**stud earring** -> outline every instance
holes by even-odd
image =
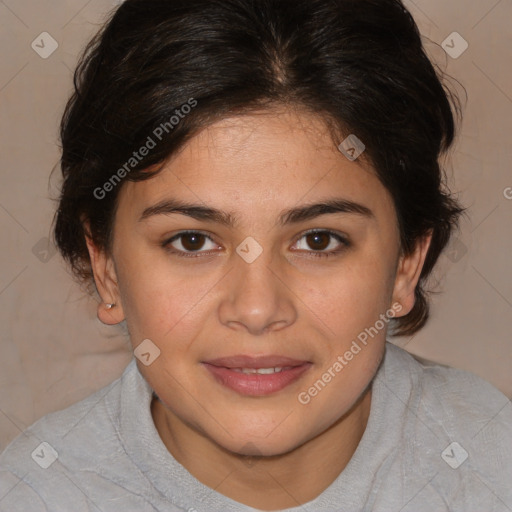
[[[108,309],[109,309],[113,308],[116,304],[114,303],[105,303],[105,307]]]

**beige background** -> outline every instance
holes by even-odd
[[[107,11],[117,3],[105,0],[0,0],[0,128],[1,154],[0,223],[2,246],[0,261],[0,355],[0,449],[41,416],[74,403],[118,377],[132,356],[119,328],[102,326],[96,318],[96,303],[77,287],[52,247],[45,249],[53,214],[60,179],[58,169],[50,180],[49,175],[59,158],[58,122],[71,85],[71,75],[79,50],[100,25]],[[443,281],[433,299],[432,319],[424,330],[413,337],[392,340],[416,355],[480,374],[512,398],[512,343],[511,336],[512,300],[511,254],[512,250],[512,146],[511,142],[512,122],[512,1],[506,0],[417,0],[406,2],[419,25],[429,52],[439,66],[464,85],[468,94],[462,130],[448,167],[453,187],[469,210],[469,219],[463,222],[461,232],[441,260],[434,281]],[[470,44],[459,58],[449,57],[440,45],[455,30]],[[55,52],[44,60],[30,46],[42,32],[48,32],[59,44]],[[448,38],[448,44],[460,49],[458,41]]]

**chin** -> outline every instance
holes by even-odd
[[[218,444],[230,452],[249,457],[270,456],[278,456],[290,452],[302,444],[307,440],[305,436],[301,436],[299,432],[291,431],[289,428],[278,433],[273,433],[267,429],[262,429],[261,432],[255,432],[254,428],[246,431],[238,427],[235,433],[230,431],[231,436],[228,434],[219,439],[212,439]]]

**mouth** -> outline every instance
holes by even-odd
[[[263,396],[278,392],[295,382],[307,372],[313,364],[308,361],[293,359],[287,357],[274,355],[254,357],[243,355],[216,359],[202,363],[212,376],[222,385],[242,395],[249,396]]]

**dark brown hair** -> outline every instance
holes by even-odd
[[[74,76],[75,90],[66,107],[61,126],[63,184],[55,225],[55,238],[60,251],[80,279],[91,281],[91,268],[84,235],[83,218],[90,222],[90,235],[98,246],[109,251],[117,197],[122,184],[112,180],[113,176],[134,181],[154,177],[163,163],[197,132],[219,119],[286,103],[318,114],[341,135],[355,134],[367,146],[364,154],[393,198],[398,219],[402,252],[410,254],[419,238],[432,231],[432,240],[415,294],[416,302],[410,314],[395,320],[395,335],[411,335],[424,325],[429,311],[424,285],[463,210],[445,187],[445,174],[438,161],[453,143],[455,132],[454,112],[460,115],[459,99],[441,82],[441,74],[427,58],[415,21],[399,0],[126,0],[84,50]],[[144,146],[159,127],[162,137],[143,159],[133,161],[133,152]],[[184,116],[183,105],[190,104],[195,102]]]

